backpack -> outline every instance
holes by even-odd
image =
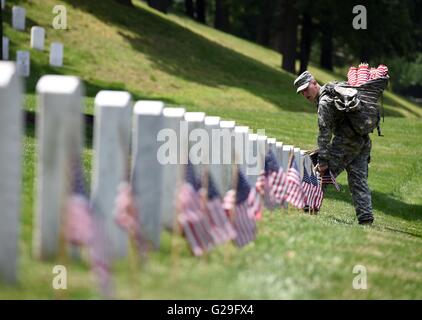
[[[380,109],[378,102],[382,96],[383,92],[387,86],[389,78],[388,76],[370,80],[358,86],[352,86],[345,82],[331,82],[325,85],[322,90],[321,97],[326,95],[329,101],[334,103],[335,107],[340,111],[345,112],[349,120],[354,131],[361,136],[367,135],[377,129],[379,137],[381,136],[380,123]]]

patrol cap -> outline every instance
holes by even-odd
[[[295,85],[297,89],[297,93],[298,93],[305,89],[309,86],[309,84],[314,78],[310,72],[309,71],[305,71],[300,75],[298,76],[294,82],[294,86]]]

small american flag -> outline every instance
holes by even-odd
[[[66,208],[66,214],[65,237],[67,241],[75,245],[84,246],[88,247],[90,254],[90,261],[91,267],[99,282],[102,294],[106,297],[111,297],[112,286],[110,266],[105,245],[104,225],[100,220],[93,215],[92,208],[89,202],[85,186],[85,182],[80,157],[78,157],[72,164],[72,192],[68,200]]]
[[[267,183],[269,191],[269,195],[270,201],[280,204],[283,203],[287,185],[287,178],[281,166],[279,166],[278,162],[274,153],[270,150],[267,154],[265,160],[265,175],[267,178]]]
[[[309,201],[310,205],[313,210],[319,211],[322,204],[323,196],[323,191],[321,185],[313,172],[311,172],[310,180],[313,186],[313,190]]]
[[[287,172],[286,192],[284,197],[287,202],[300,209],[304,207],[304,195],[301,182],[300,175],[294,156],[292,156],[290,167]]]
[[[256,235],[256,218],[257,213],[260,209],[259,200],[259,194],[257,193],[255,188],[251,188],[245,176],[241,170],[237,168],[238,172],[237,187],[235,193],[235,199],[234,214],[232,220],[233,226],[237,233],[235,240],[236,245],[240,247],[244,246],[255,239]]]
[[[115,209],[114,213],[115,221],[123,230],[127,232],[130,237],[134,242],[134,246],[139,254],[146,252],[147,247],[147,243],[146,239],[143,239],[142,236],[138,212],[134,195],[132,187],[130,183],[126,181],[119,184],[117,195],[115,202]]]
[[[304,168],[304,172],[302,180],[302,187],[304,195],[304,207],[305,209],[309,209],[311,208],[310,203],[311,197],[313,190],[313,186],[310,180],[309,174],[308,173],[305,167]]]
[[[93,221],[91,207],[86,193],[82,167],[79,159],[72,163],[72,179],[71,193],[66,203],[65,218],[65,240],[72,244],[79,246],[87,246],[91,244],[93,237]]]
[[[322,185],[326,185],[330,184],[334,185],[335,189],[338,191],[340,191],[340,185],[337,183],[336,179],[330,170],[326,170],[328,171],[325,171],[323,176],[320,176],[320,181]]]
[[[236,237],[236,232],[227,216],[223,206],[223,202],[220,194],[217,189],[212,177],[211,172],[208,175],[208,187],[206,208],[209,215],[210,220],[212,228],[215,230],[214,232],[217,236],[216,244],[220,244],[232,240]]]
[[[198,256],[203,254],[212,248],[215,241],[211,233],[209,221],[206,221],[207,215],[203,210],[203,205],[200,191],[201,185],[195,174],[192,164],[188,163],[186,166],[186,176],[185,181],[181,187],[178,197],[178,207],[179,213],[177,219],[180,225],[194,255]]]

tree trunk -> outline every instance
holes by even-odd
[[[185,0],[185,11],[188,16],[192,18],[194,18],[194,9],[193,0]]]
[[[132,1],[130,0],[116,0],[117,2],[121,4],[126,6],[133,7]]]
[[[271,28],[272,18],[272,10],[271,1],[273,0],[261,0],[260,4],[258,20],[257,31],[257,42],[267,47],[270,43]]]
[[[301,41],[300,48],[300,69],[299,74],[307,70],[308,65],[310,56],[312,40],[312,18],[309,13],[304,13],[302,19]]]
[[[321,67],[332,71],[333,69],[333,41],[332,30],[329,26],[328,28],[322,28],[321,48],[320,65]]]
[[[3,10],[0,4],[0,60],[3,60]]]
[[[228,1],[226,0],[215,0],[215,8],[214,27],[217,29],[221,30],[225,32],[229,32],[230,30],[229,13],[229,8]]]
[[[298,16],[298,12],[295,6],[295,1],[291,0],[286,0],[285,2],[283,18],[284,26],[283,36],[284,34],[283,45],[283,49],[282,56],[283,54],[282,63],[282,69],[295,74],[295,62],[297,55],[297,42]]]
[[[206,0],[196,0],[196,17],[197,21],[205,24],[206,22]]]
[[[172,0],[148,0],[147,2],[149,6],[161,12],[166,13],[167,13],[169,8],[170,8]]]

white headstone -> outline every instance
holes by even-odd
[[[294,146],[292,145],[283,145],[282,154],[282,166],[284,171],[286,171],[289,169],[288,166],[289,161],[291,153],[291,152],[294,148]]]
[[[282,166],[283,149],[283,143],[281,142],[276,142],[276,155],[279,165]]]
[[[249,127],[245,126],[235,126],[234,130],[235,138],[234,142],[235,142],[234,151],[235,149],[235,160],[236,162],[245,174],[246,174],[247,164],[246,165],[247,151],[248,137],[249,131]]]
[[[294,154],[296,163],[299,170],[300,175],[302,178],[303,174],[303,161],[302,152],[300,148],[294,148]]]
[[[304,165],[307,171],[308,175],[310,175],[312,171],[312,162],[310,156],[306,154],[304,157]]]
[[[229,190],[233,188],[233,165],[235,164],[234,151],[234,135],[235,121],[220,121],[221,136],[222,140],[220,140],[221,146],[222,161],[222,165],[223,195]]]
[[[25,51],[19,50],[16,54],[16,62],[17,70],[19,75],[25,77],[29,77],[30,73],[30,53],[29,51]]]
[[[59,241],[63,210],[70,191],[71,186],[69,181],[74,159],[80,156],[82,149],[83,135],[84,131],[82,113],[83,107],[82,100],[83,86],[79,78],[71,76],[46,75],[39,80],[36,87],[38,98],[37,134],[38,146],[37,183],[37,196],[36,213],[34,227],[34,255],[41,259],[47,259],[55,257],[59,252]]]
[[[15,282],[17,275],[18,242],[21,189],[21,143],[23,130],[22,117],[22,85],[14,64],[10,62],[0,62],[0,169],[0,209],[1,214],[0,233],[0,279],[9,282]]]
[[[1,7],[4,11],[6,4],[6,0],[1,0]]]
[[[12,26],[14,29],[24,31],[25,29],[25,15],[26,13],[25,8],[18,6],[13,6],[12,9]]]
[[[202,139],[196,136],[195,134],[201,133],[195,129],[205,129],[204,124],[205,116],[205,112],[186,112],[184,116],[185,125],[187,125],[188,141],[188,148],[187,146],[189,160],[193,165],[194,170],[200,179],[204,178],[203,177],[203,165],[209,155],[207,150],[203,150],[199,151],[202,142]]]
[[[9,60],[9,38],[3,36],[2,41],[3,39],[3,60]]]
[[[265,168],[265,158],[268,150],[267,149],[267,136],[261,135],[258,134],[257,140],[258,146],[258,160],[260,171],[263,171]]]
[[[134,195],[136,200],[136,204],[139,211],[139,215],[142,231],[147,239],[152,243],[154,249],[158,249],[160,245],[161,219],[162,185],[164,166],[157,159],[159,144],[157,140],[157,136],[164,127],[164,120],[163,113],[164,103],[160,101],[137,101],[134,107],[134,119],[132,171]]]
[[[50,49],[49,64],[52,66],[57,67],[62,67],[63,65],[63,44],[58,42],[53,42],[52,44],[51,42]]]
[[[31,40],[30,44],[31,48],[42,51],[44,50],[45,36],[45,29],[41,27],[37,26],[33,26],[31,29]]]
[[[187,150],[184,143],[181,142],[181,122],[184,118],[185,110],[184,108],[163,108],[164,124],[164,128],[170,132],[163,132],[163,137],[160,137],[160,141],[163,140],[162,144],[166,143],[169,149],[176,150],[176,159],[171,159],[164,165],[162,181],[162,191],[161,218],[162,226],[168,230],[173,230],[174,224],[175,225],[177,192],[183,181],[184,167],[182,164],[186,162],[187,154]]]
[[[128,92],[120,91],[101,91],[96,95],[95,102],[94,147],[92,169],[92,194],[91,198],[94,213],[98,216],[97,222],[103,225],[105,232],[105,237],[107,242],[106,247],[108,251],[109,257],[115,258],[124,257],[127,253],[128,243],[127,234],[116,224],[115,220],[114,211],[118,188],[123,181],[129,181],[130,165],[130,152],[132,117],[132,105],[131,96]]]
[[[247,155],[247,168],[246,172],[248,181],[251,185],[251,186],[255,186],[260,171],[258,167],[259,163],[258,162],[258,142],[257,144],[258,135],[256,134],[248,134]]]
[[[274,154],[275,156],[276,154],[276,139],[274,138],[267,138],[267,143],[269,150],[271,150]]]
[[[207,131],[210,138],[210,160],[209,171],[214,181],[219,192],[222,194],[224,188],[223,184],[223,180],[222,173],[223,167],[221,163],[221,151],[222,151],[220,135],[220,117],[212,116],[207,116],[204,121],[205,127]]]

